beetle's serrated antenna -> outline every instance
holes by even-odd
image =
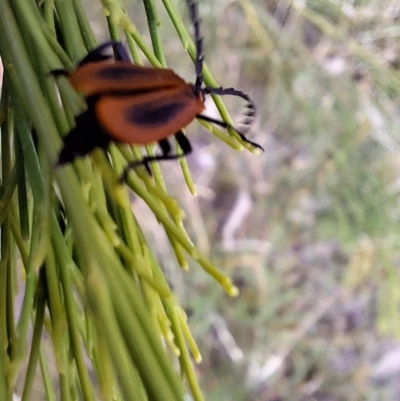
[[[233,88],[212,88],[206,87],[208,88],[204,88],[204,94],[229,95],[237,96],[245,100],[247,105],[245,105],[246,111],[243,113],[244,119],[239,123],[245,126],[245,134],[249,131],[256,117],[257,113],[256,105],[255,104],[248,94]]]
[[[230,95],[240,97],[246,101],[245,107],[244,118],[240,123],[245,127],[240,131],[236,130],[235,128],[224,122],[218,121],[218,124],[226,128],[233,128],[238,133],[242,140],[262,150],[264,149],[259,145],[247,139],[246,134],[250,129],[255,120],[257,112],[255,104],[248,94],[233,88],[215,88],[207,87],[203,88],[203,62],[204,58],[203,51],[203,37],[201,36],[200,27],[201,20],[199,16],[198,6],[195,0],[187,0],[190,18],[194,31],[194,38],[196,49],[196,58],[195,62],[196,76],[196,81],[194,87],[196,93],[205,95],[209,94],[222,95]],[[212,121],[201,115],[197,117],[207,121],[216,123],[218,120]]]
[[[190,19],[193,26],[194,32],[194,39],[196,50],[196,58],[195,63],[196,79],[195,86],[198,90],[202,87],[203,83],[203,62],[204,58],[203,51],[203,38],[201,35],[200,28],[201,20],[199,16],[198,5],[196,1],[192,0],[187,0],[189,12]]]

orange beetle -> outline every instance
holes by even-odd
[[[247,101],[247,108],[245,124],[250,125],[255,117],[256,111],[255,105],[248,95],[233,88],[214,88],[204,87],[202,74],[203,64],[203,41],[200,35],[200,23],[196,2],[188,0],[191,21],[194,27],[196,50],[196,80],[195,84],[187,83],[170,69],[161,69],[139,66],[132,64],[126,50],[120,42],[107,42],[92,50],[79,64],[75,71],[68,73],[63,70],[52,71],[53,75],[66,75],[74,89],[86,97],[88,109],[76,118],[76,125],[64,139],[64,145],[59,155],[57,165],[62,165],[87,154],[96,147],[106,148],[111,141],[141,145],[158,142],[162,151],[161,155],[144,157],[143,160],[130,163],[124,171],[123,179],[130,168],[143,164],[150,173],[149,163],[153,161],[176,159],[190,153],[192,149],[190,143],[182,131],[195,117],[223,127],[235,130],[242,140],[262,150],[261,146],[247,139],[245,135],[227,123],[201,114],[204,109],[204,102],[206,94],[229,95],[238,96]],[[167,140],[174,135],[182,150],[182,154],[171,154],[171,146]],[[109,47],[114,49],[115,59],[103,52]]]

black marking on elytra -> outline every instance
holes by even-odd
[[[182,111],[185,105],[185,100],[181,101],[177,101],[157,106],[154,102],[140,105],[134,104],[133,106],[125,108],[124,114],[125,118],[130,122],[137,125],[156,126],[167,124],[171,121],[175,119]]]
[[[154,80],[154,71],[143,68],[132,68],[132,64],[120,65],[122,64],[116,65],[111,64],[105,68],[103,68],[96,72],[96,76],[97,78],[113,80],[138,79],[145,79],[149,76]]]

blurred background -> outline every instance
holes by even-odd
[[[250,137],[265,147],[265,153],[257,156],[246,151],[236,152],[207,132],[196,121],[187,130],[195,150],[188,159],[198,196],[190,196],[176,162],[162,164],[169,192],[178,200],[186,214],[186,227],[193,241],[224,273],[233,278],[242,293],[233,300],[194,263],[187,274],[178,269],[167,240],[151,214],[139,200],[133,198],[133,208],[149,238],[181,303],[187,310],[190,326],[202,352],[203,362],[197,369],[207,401],[364,400],[400,400],[399,247],[399,182],[400,4],[400,0],[236,0],[199,0],[205,46],[205,60],[219,84],[248,92],[258,105],[258,117]],[[160,1],[158,7],[163,44],[169,66],[189,81],[194,80],[193,66],[182,47]],[[150,44],[142,3],[127,1],[126,6],[133,21]],[[235,121],[240,121],[242,103],[234,99],[225,99]],[[187,16],[186,3],[181,1],[175,4]],[[210,103],[208,113],[216,113]]]

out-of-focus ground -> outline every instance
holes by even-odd
[[[245,0],[216,2],[203,0],[199,2],[207,63],[220,85],[237,87],[251,94],[258,106],[258,118],[251,137],[264,146],[266,152],[257,157],[248,152],[235,152],[194,123],[188,130],[195,152],[188,159],[198,193],[197,198],[188,195],[177,163],[164,163],[163,168],[169,191],[178,198],[187,214],[186,225],[193,240],[241,288],[241,295],[233,300],[194,263],[187,274],[178,271],[171,252],[153,223],[147,224],[156,252],[162,255],[164,267],[175,290],[188,312],[190,324],[203,356],[203,362],[197,369],[207,401],[307,401],[400,400],[399,243],[399,182],[400,0],[333,1],[323,0],[299,1]],[[194,73],[165,15],[160,9],[164,45],[169,65],[190,80]],[[233,117],[240,121],[240,101],[226,100]],[[137,214],[145,219],[146,212]]]

